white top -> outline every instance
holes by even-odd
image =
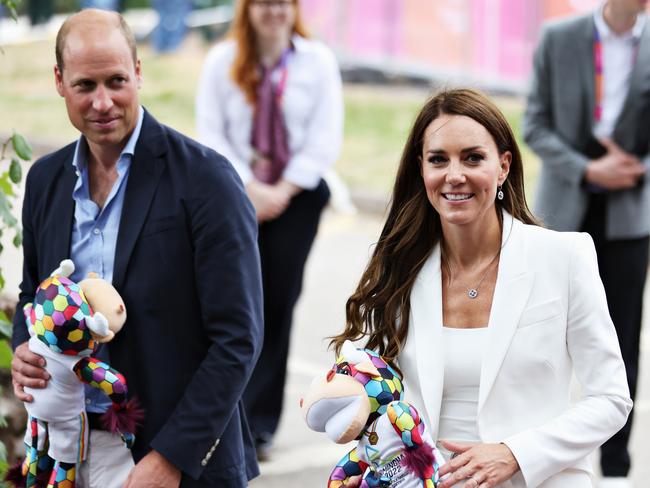
[[[615,125],[622,109],[629,90],[631,74],[633,69],[637,47],[646,22],[645,14],[639,14],[635,24],[631,30],[619,36],[610,29],[603,17],[603,6],[594,12],[595,25],[601,40],[603,63],[603,95],[601,120],[595,123],[593,133],[598,138],[611,138]]]
[[[482,358],[487,344],[487,327],[466,329],[443,327],[444,378],[438,438],[442,439],[467,442],[476,442],[480,441],[477,424],[477,415]]]
[[[294,49],[287,61],[288,76],[284,95],[283,110],[289,136],[289,146],[291,157],[283,174],[283,178],[305,189],[316,188],[324,171],[335,162],[339,155],[343,133],[343,107],[341,77],[334,55],[325,45],[317,41],[296,36],[292,38]],[[253,178],[250,164],[253,153],[251,142],[253,111],[239,87],[232,80],[230,72],[235,53],[235,41],[228,40],[213,47],[208,53],[199,82],[196,104],[196,115],[198,140],[224,156],[232,163],[245,185]]]

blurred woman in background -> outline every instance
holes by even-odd
[[[236,5],[235,17],[227,39],[213,47],[207,56],[199,85],[196,105],[198,137],[200,141],[228,158],[238,172],[256,211],[259,224],[259,242],[265,299],[265,337],[262,353],[244,396],[248,417],[261,460],[267,456],[272,437],[277,428],[281,413],[293,309],[301,290],[304,266],[316,234],[321,213],[329,198],[329,190],[322,176],[338,157],[342,141],[343,109],[340,73],[334,55],[321,43],[309,38],[301,18],[299,0],[239,0]]]

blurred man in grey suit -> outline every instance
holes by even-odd
[[[645,176],[650,160],[650,28],[646,26],[645,0],[607,0],[593,13],[546,25],[534,59],[534,74],[524,121],[524,138],[543,161],[535,205],[536,214],[550,227],[557,230],[590,232],[596,244],[600,271],[627,369],[629,387],[633,398],[636,390],[643,290],[646,277],[650,228],[650,175]],[[628,475],[630,458],[627,448],[632,418],[631,414],[626,426],[601,448],[601,465],[604,477],[602,487],[629,487]]]

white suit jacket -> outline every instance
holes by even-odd
[[[623,426],[632,406],[616,334],[609,314],[604,290],[598,272],[594,245],[589,235],[571,232],[562,233],[524,224],[504,212],[503,243],[497,279],[488,325],[488,346],[484,353],[481,371],[477,420],[479,436],[483,442],[503,442],[511,449],[522,470],[501,487],[512,488],[571,488],[591,487],[589,454]],[[443,387],[443,359],[439,348],[442,338],[440,248],[438,244],[419,273],[411,293],[411,310],[407,340],[398,362],[404,374],[406,398],[422,411],[436,440]],[[570,385],[573,372],[581,387],[581,399],[570,403]]]

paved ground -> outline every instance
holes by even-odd
[[[312,432],[305,427],[297,403],[314,376],[321,374],[332,365],[334,355],[326,351],[326,337],[339,331],[343,324],[345,301],[354,288],[380,230],[381,223],[378,217],[369,215],[343,216],[330,213],[325,217],[307,268],[303,295],[295,312],[295,328],[292,338],[288,384],[285,394],[285,409],[272,460],[261,465],[262,476],[252,482],[251,488],[308,488],[324,486],[331,469],[349,447],[333,445],[324,435]],[[637,400],[635,425],[632,442],[634,465],[632,475],[637,488],[650,487],[650,441],[642,434],[650,432],[650,326],[646,326],[643,341],[642,363],[639,394]],[[650,314],[646,314],[646,324],[650,323]]]

